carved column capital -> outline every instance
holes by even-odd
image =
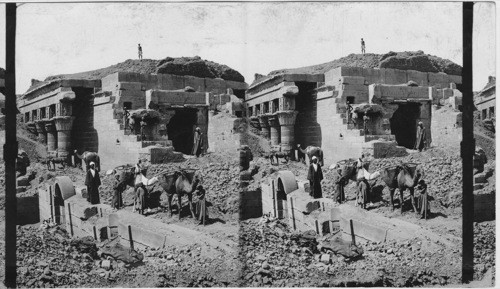
[[[73,122],[75,118],[76,117],[70,116],[57,116],[52,119],[54,121],[55,125],[57,131],[70,131],[72,128]]]

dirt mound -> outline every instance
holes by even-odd
[[[452,62],[452,61],[435,56],[426,54],[422,51],[410,52],[391,52],[390,53],[384,54],[380,60],[379,67],[382,68],[390,68],[404,70],[415,70],[425,72],[442,72],[453,75],[462,75],[462,67]]]
[[[299,68],[275,70],[270,72],[267,77],[260,78],[253,83],[261,82],[271,76],[275,75],[288,73],[305,74],[321,74],[334,68],[343,66],[352,67],[375,68],[389,68],[407,70],[414,70],[424,72],[442,72],[454,75],[461,75],[462,67],[449,60],[427,54],[422,51],[410,52],[393,52],[391,51],[385,54],[375,54],[371,53],[363,54],[353,54],[325,63]]]
[[[244,82],[244,77],[237,71],[225,65],[206,60],[202,60],[198,55],[194,57],[184,57],[176,58],[168,57],[162,60],[146,59],[139,60],[135,59],[129,59],[125,61],[108,67],[95,70],[71,74],[63,74],[46,77],[45,82],[58,79],[79,79],[90,80],[101,79],[107,75],[119,72],[152,73],[182,75],[188,75],[205,78],[221,78],[225,80]],[[33,87],[41,85],[41,83],[35,83]]]
[[[158,62],[156,72],[159,73],[181,75],[188,75],[206,78],[220,78],[233,81],[244,82],[244,77],[237,71],[225,65],[206,60],[202,60],[198,55],[194,57],[184,57],[176,58],[168,57]]]

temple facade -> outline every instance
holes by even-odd
[[[153,162],[169,161],[183,156],[179,153],[191,154],[194,128],[200,127],[205,141],[208,145],[208,111],[212,108],[227,104],[238,95],[242,97],[247,87],[246,83],[213,79],[163,74],[145,74],[126,72],[118,72],[106,76],[99,80],[65,79],[39,83],[26,92],[18,102],[18,107],[29,130],[38,137],[39,142],[45,143],[50,156],[69,157],[75,150],[80,154],[84,151],[98,152],[101,157],[101,165],[105,170],[124,163],[135,163],[139,157],[146,158]]]
[[[404,147],[412,149],[415,143],[418,121],[422,122],[427,131],[427,143],[432,143],[431,128],[432,104],[441,99],[462,96],[456,85],[461,85],[461,76],[405,70],[350,67],[338,67],[321,74],[283,74],[265,77],[254,82],[247,91],[245,98],[247,113],[253,126],[274,145],[279,145],[282,151],[295,150],[298,143],[304,148],[310,145],[321,147],[324,152],[325,164],[329,165],[342,159],[359,157],[363,152],[369,152],[375,157],[383,157],[405,152]]]

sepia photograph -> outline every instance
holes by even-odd
[[[497,47],[496,2],[245,2],[164,2],[108,2],[0,3],[0,55],[0,279],[2,288],[258,287],[496,287],[496,156],[495,127]]]

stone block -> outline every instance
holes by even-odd
[[[329,264],[331,263],[331,258],[330,254],[322,254],[320,258],[320,262],[321,262],[328,265]]]
[[[449,86],[449,82],[448,77],[445,73],[428,73],[428,78],[429,86],[435,86],[439,88],[444,88]]]
[[[205,91],[205,79],[192,76],[185,76],[184,79],[184,83],[185,87],[189,86],[195,89],[196,91],[201,92]]]
[[[84,186],[77,186],[79,187],[75,187],[75,190],[76,194],[80,196],[81,198],[86,199],[88,197],[87,188]]]
[[[71,210],[71,214],[74,216],[83,220],[86,220],[95,215],[97,215],[98,211],[96,205],[94,205],[90,204],[87,200],[78,195],[68,198],[66,201],[67,204],[70,204]]]
[[[139,243],[145,246],[157,249],[162,249],[165,245],[165,237],[163,234],[157,233],[153,231],[141,228],[134,225],[130,225],[132,242],[135,243]],[[119,235],[124,239],[130,243],[130,237],[129,233],[128,224],[120,222],[118,226]]]
[[[359,220],[353,220],[353,230],[355,235],[370,241],[375,242],[385,242],[387,235],[388,230],[382,227],[376,226],[363,222]],[[351,231],[350,226],[350,220],[344,218],[340,218],[340,224],[341,230],[350,234]]]
[[[343,76],[339,78],[339,84],[359,85],[363,85],[364,87],[365,82],[365,78],[360,76]]]
[[[127,97],[132,97],[143,98],[145,95],[144,91],[138,90],[118,90],[118,93],[117,93],[120,98]]]
[[[361,92],[367,92],[369,87],[363,84],[343,84],[341,87],[342,90],[352,92],[352,91]]]
[[[462,76],[458,75],[447,75],[448,77],[447,76],[449,83],[459,84],[462,84]]]
[[[484,172],[474,175],[474,183],[486,183],[487,181],[487,177],[486,172]]]
[[[130,90],[141,91],[142,89],[142,83],[138,82],[120,82],[116,84],[116,89],[119,90]]]
[[[26,175],[22,176],[21,176],[17,178],[17,184],[18,188],[20,186],[26,186],[30,185],[28,176]]]
[[[217,79],[205,78],[205,90],[206,92],[210,92],[218,94],[222,94],[226,92],[227,87],[225,82],[223,79],[215,78]]]
[[[445,98],[445,99],[450,97],[453,96],[453,89],[449,88],[445,88],[443,89],[442,90],[442,97]]]
[[[388,84],[402,84],[407,83],[407,78],[406,71],[397,69],[391,69],[385,68],[387,69],[380,70],[383,71],[383,78],[385,82],[383,83]]]
[[[449,88],[451,89],[455,89],[453,90],[457,89],[457,87],[456,83],[450,83],[450,84]]]
[[[408,70],[406,71],[407,77],[407,81],[412,81],[416,82],[419,86],[428,86],[428,77],[427,73],[413,70]]]

